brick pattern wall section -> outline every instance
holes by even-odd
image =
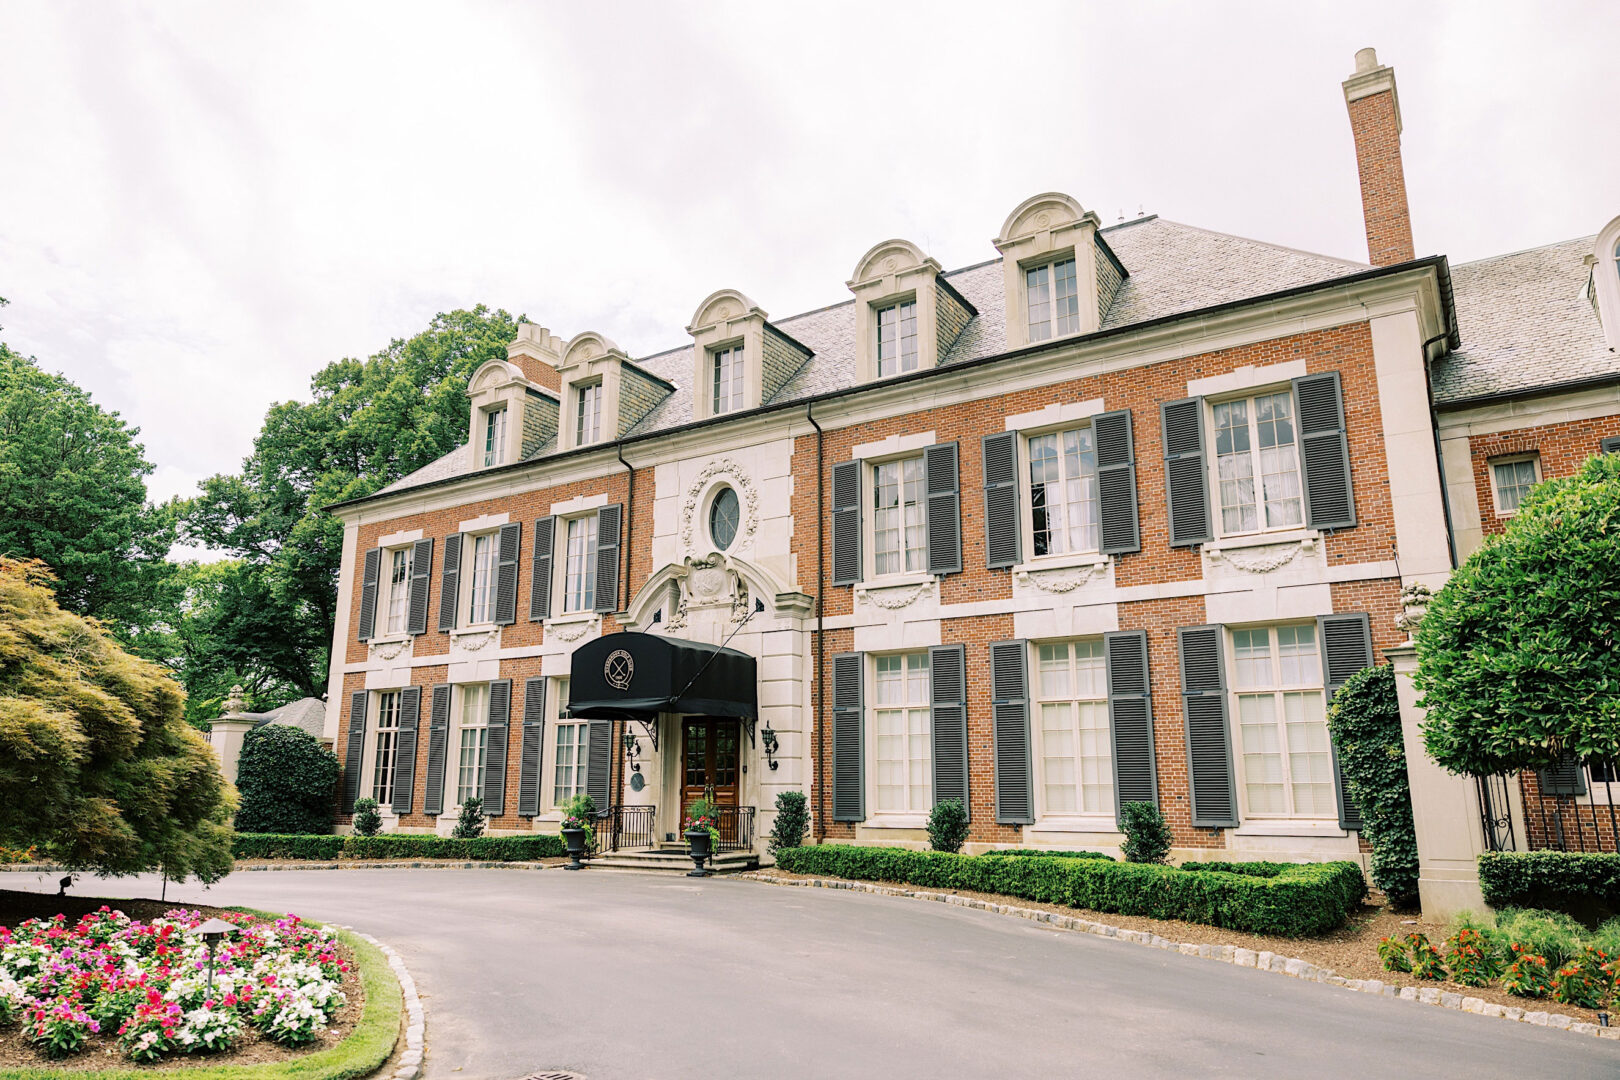
[[[1620,434],[1620,414],[1551,424],[1469,437],[1469,447],[1483,532],[1502,533],[1509,519],[1498,514],[1491,465],[1496,459],[1533,453],[1539,458],[1541,479],[1561,478],[1575,474],[1589,458],[1599,453],[1602,439]]]
[[[764,328],[762,352],[762,402],[770,402],[792,376],[800,370],[811,355],[807,349],[785,336],[767,322]]]
[[[636,365],[627,362],[621,364],[618,425],[616,435],[622,435],[642,419],[669,395],[670,391],[666,384],[652,376]]]
[[[555,445],[558,434],[560,405],[557,398],[531,391],[525,391],[523,414],[523,435],[520,454],[521,460],[527,460],[545,447]]]
[[[936,288],[936,337],[938,358],[942,360],[948,353],[970,321],[972,316],[954,291],[948,286]]]
[[[1105,319],[1116,295],[1123,282],[1123,278],[1113,261],[1103,252],[1100,243],[1095,250],[1095,259],[1097,286],[1097,298],[1099,322]]]
[[[1356,151],[1370,262],[1377,267],[1414,260],[1415,254],[1400,145],[1400,128],[1393,91],[1383,91],[1347,103]]]
[[[561,379],[556,369],[546,362],[524,354],[517,354],[509,357],[510,362],[517,366],[527,379],[557,393],[561,393]]]
[[[1521,848],[1525,850],[1557,850],[1613,853],[1620,850],[1620,783],[1592,783],[1590,775],[1586,776],[1588,795],[1581,797],[1547,795],[1541,789],[1539,774],[1533,770],[1520,773],[1519,782],[1525,813],[1526,838]],[[1595,792],[1601,801],[1594,803],[1591,797]]]

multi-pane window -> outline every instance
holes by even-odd
[[[1099,641],[1037,645],[1041,749],[1041,772],[1045,814],[1111,814],[1114,810],[1113,772],[1103,644]]]
[[[1098,550],[1099,545],[1097,468],[1092,429],[1088,428],[1031,437],[1028,443],[1029,455],[1033,552],[1035,556]]]
[[[396,548],[389,553],[390,561],[386,625],[386,632],[390,634],[402,633],[406,631],[412,570],[413,552],[412,547]]]
[[[478,624],[493,621],[496,590],[496,534],[485,533],[472,536],[469,618],[469,623]]]
[[[929,659],[928,652],[876,657],[876,685],[874,719],[875,804],[878,812],[925,813],[932,809],[931,786]]]
[[[1026,269],[1026,293],[1028,317],[1028,338],[1033,342],[1073,333],[1079,331],[1079,304],[1075,261],[1072,257],[1065,260]]]
[[[459,727],[459,747],[457,785],[457,803],[462,804],[474,797],[482,797],[487,750],[489,689],[489,684],[470,684],[462,687],[462,708]]]
[[[1255,817],[1331,818],[1337,814],[1328,728],[1325,721],[1323,685],[1315,625],[1233,630],[1232,637],[1241,770],[1248,815]]]
[[[712,411],[716,414],[734,411],[743,408],[743,346],[739,344],[732,347],[718,350],[713,353]]]
[[[874,470],[874,541],[875,571],[877,575],[923,571],[926,566],[927,535],[924,514],[924,458],[917,457],[877,465]]]
[[[566,551],[564,567],[564,612],[593,610],[595,603],[595,576],[593,563],[597,544],[597,516],[593,514],[567,520]]]
[[[602,387],[600,381],[576,387],[576,445],[587,445],[599,441],[601,431]]]
[[[569,799],[585,792],[588,748],[588,723],[571,721],[562,717],[567,707],[569,688],[568,679],[555,680],[558,718],[554,737],[553,806],[561,806]]]
[[[371,796],[381,806],[389,806],[393,801],[398,747],[400,693],[391,691],[379,694],[378,701]]]
[[[879,309],[877,324],[877,373],[880,378],[917,369],[919,360],[918,355],[916,305],[913,300]]]
[[[1291,393],[1286,391],[1215,404],[1213,412],[1222,531],[1227,535],[1301,525],[1303,521],[1300,473]]]
[[[507,421],[507,410],[503,407],[487,411],[485,415],[483,457],[483,465],[487,467],[502,464],[505,460]]]
[[[1532,459],[1521,459],[1492,464],[1496,493],[1496,508],[1499,516],[1516,512],[1525,496],[1538,480],[1536,460]]]

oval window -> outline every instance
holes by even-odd
[[[709,516],[709,526],[711,537],[718,550],[727,550],[735,540],[740,520],[740,508],[737,496],[733,488],[721,488],[712,501]]]

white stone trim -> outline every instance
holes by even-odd
[[[1004,430],[1020,432],[1077,423],[1105,411],[1106,407],[1102,397],[1073,402],[1055,402],[1034,411],[1007,416],[1004,422]]]
[[[1266,387],[1290,383],[1294,379],[1308,374],[1307,362],[1302,358],[1270,365],[1243,365],[1227,373],[1188,381],[1186,388],[1188,397],[1225,395],[1256,391]]]
[[[1451,541],[1446,532],[1446,514],[1429,403],[1429,383],[1422,345],[1423,335],[1416,313],[1409,312],[1370,320],[1370,329],[1391,508],[1404,585],[1420,582],[1438,590],[1451,574]]]
[[[574,516],[608,505],[609,495],[605,494],[579,495],[560,503],[553,503],[550,508],[550,515],[557,517],[565,517]]]
[[[344,925],[342,929],[346,930],[375,947],[384,954],[399,983],[406,1015],[404,1034],[405,1049],[388,1080],[416,1080],[421,1071],[425,1047],[425,1011],[414,980],[398,952],[374,937]]]
[[[356,574],[359,521],[345,521],[341,556],[325,714],[323,725],[323,737],[335,743],[339,731],[344,693],[344,677],[348,670],[365,670],[365,663],[357,668],[342,662],[340,658],[346,655],[351,635],[350,613],[352,609]]]
[[[1313,838],[1317,837],[1341,839],[1350,834],[1339,826],[1336,820],[1322,819],[1247,819],[1240,822],[1239,827],[1230,831],[1230,835],[1238,837],[1257,836]]]
[[[487,514],[473,519],[461,521],[458,526],[458,532],[465,533],[478,533],[494,530],[510,522],[510,513],[503,512],[498,514]]]
[[[385,549],[401,546],[418,541],[424,538],[424,531],[420,528],[400,531],[380,536],[375,544],[378,549]]]
[[[934,431],[930,431],[903,435],[891,435],[880,441],[857,444],[852,451],[853,458],[876,463],[888,459],[913,455],[932,445],[937,441]]]

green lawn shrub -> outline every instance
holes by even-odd
[[[1566,913],[1591,926],[1620,914],[1620,853],[1528,852],[1490,852],[1479,855],[1478,865],[1485,902],[1496,908],[1533,908]]]
[[[968,812],[959,799],[943,799],[932,808],[927,821],[927,829],[932,850],[952,853],[959,852],[968,835],[969,827]]]
[[[1126,802],[1121,807],[1121,829],[1125,836],[1121,852],[1129,863],[1160,864],[1165,862],[1172,845],[1172,834],[1158,807],[1152,802]]]
[[[993,849],[982,853],[983,856],[1019,856],[1087,859],[1114,862],[1113,857],[1101,852],[1082,850],[1049,850],[1018,848],[1008,848],[1004,849]]]
[[[330,833],[333,827],[336,791],[340,770],[336,757],[311,734],[290,725],[266,724],[245,733],[236,782],[241,800],[233,824],[241,832],[290,833]]]
[[[805,793],[797,791],[785,791],[778,794],[775,801],[775,823],[769,836],[768,847],[773,856],[782,850],[801,846],[808,829],[809,817]]]
[[[407,859],[455,859],[498,862],[535,860],[564,855],[565,848],[560,836],[545,834],[514,836],[482,836],[470,839],[458,839],[422,834],[383,834],[369,837],[354,835],[290,835],[237,833],[235,837],[233,853],[237,859],[283,859],[321,861]]]
[[[1295,937],[1318,935],[1341,925],[1367,892],[1359,865],[1351,862],[1296,864],[1273,876],[1077,858],[1045,857],[990,858],[884,847],[822,845],[786,850],[778,855],[778,866],[788,872],[910,884],[926,888],[978,891],[1097,911],[1195,922],[1261,934]]]
[[[1348,788],[1362,814],[1362,835],[1372,848],[1370,867],[1372,879],[1396,907],[1410,909],[1418,906],[1418,857],[1394,668],[1383,665],[1367,668],[1352,677],[1333,695],[1326,718]]]

